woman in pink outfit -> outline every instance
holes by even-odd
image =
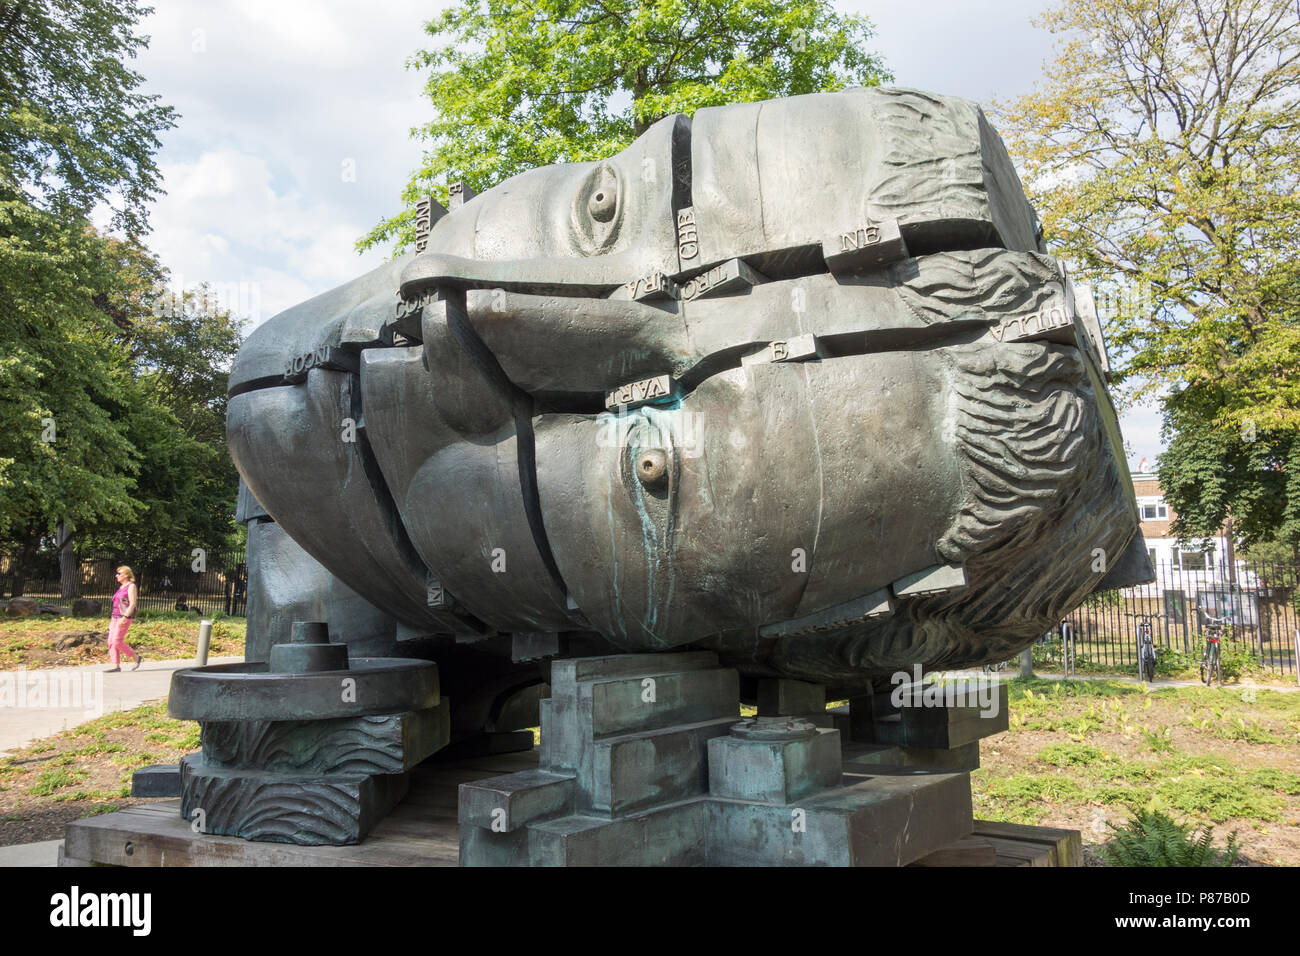
[[[120,586],[112,597],[112,610],[108,640],[108,647],[110,659],[114,665],[108,672],[120,672],[120,655],[123,650],[136,660],[131,670],[139,669],[142,657],[125,642],[125,636],[135,616],[138,592],[132,569],[127,566],[120,566],[116,572],[116,579]]]

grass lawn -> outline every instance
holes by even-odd
[[[976,818],[1079,829],[1094,851],[1109,838],[1108,824],[1120,825],[1128,819],[1131,806],[1153,805],[1177,817],[1214,824],[1216,846],[1236,830],[1246,858],[1258,863],[1300,865],[1300,694],[1251,687],[1162,689],[1117,681],[1073,681],[1017,680],[1010,682],[1010,729],[981,742],[981,768],[971,776]]]
[[[107,662],[107,643],[108,617],[88,618],[39,616],[0,620],[0,670],[11,670],[21,666],[33,669]],[[151,659],[191,659],[195,655],[200,617],[194,613],[142,611],[126,635],[127,643]],[[209,654],[214,657],[243,655],[244,650],[245,618],[216,616],[214,622]],[[56,650],[53,643],[62,633],[85,630],[100,631],[101,637],[96,642],[65,650]]]
[[[1017,680],[1010,682],[1010,730],[981,741],[981,768],[971,776],[976,818],[1079,829],[1093,862],[1110,834],[1107,824],[1123,825],[1133,807],[1153,805],[1180,818],[1213,824],[1218,846],[1235,830],[1245,859],[1262,864],[1300,865],[1300,694],[1251,687],[1154,689],[1137,684],[1103,680],[1075,681]],[[162,701],[101,718],[31,745],[0,762],[0,845],[58,838],[69,820],[148,801],[129,799],[130,771],[150,763],[171,763],[200,747],[197,723],[167,719]]]
[[[145,765],[176,762],[183,756],[200,748],[198,723],[167,718],[165,701],[157,701],[126,711],[109,714],[75,728],[31,744],[0,760],[0,846],[62,838],[64,824],[73,820],[151,801],[129,798],[132,772]]]

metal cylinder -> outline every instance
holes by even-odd
[[[315,621],[292,621],[290,643],[297,644],[328,644],[330,641],[327,622]]]
[[[198,666],[205,666],[207,663],[211,636],[213,624],[212,620],[202,620],[199,627],[198,644],[196,658]]]
[[[1033,678],[1033,653],[1032,648],[1027,648],[1021,652],[1019,667],[1020,667],[1019,674],[1021,678]]]

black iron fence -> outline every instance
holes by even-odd
[[[130,555],[99,556],[79,559],[76,572],[78,596],[104,601],[104,614],[109,613],[109,603],[118,586],[114,576],[117,566],[128,565],[133,569],[138,589],[138,607],[143,610],[182,610],[209,614],[219,611],[235,616],[246,614],[247,594],[246,554],[241,551],[189,552],[141,560]],[[0,597],[12,596],[17,590],[44,603],[67,606],[76,598],[64,596],[57,553],[42,553],[20,570],[9,557],[0,557]]]
[[[1194,669],[1203,649],[1208,615],[1228,620],[1222,637],[1224,655],[1247,654],[1259,665],[1282,675],[1297,675],[1297,645],[1300,640],[1300,614],[1297,608],[1300,567],[1240,561],[1234,576],[1225,569],[1195,570],[1161,562],[1155,583],[1096,594],[1069,616],[1051,639],[1053,657],[1063,653],[1066,639],[1072,639],[1076,658],[1086,665],[1115,670],[1137,669],[1138,629],[1143,622],[1149,622],[1154,643],[1170,660],[1189,660]]]
[[[1156,565],[1157,580],[1149,584],[1097,594],[1068,616],[1042,649],[1052,663],[1063,655],[1069,637],[1074,660],[1101,669],[1136,670],[1139,626],[1149,621],[1154,641],[1167,660],[1184,660],[1194,669],[1203,648],[1207,614],[1230,622],[1223,635],[1223,654],[1248,654],[1257,664],[1282,675],[1297,676],[1297,646],[1300,642],[1300,567],[1240,561],[1234,576],[1222,569],[1195,570],[1165,563]],[[77,570],[80,596],[103,600],[106,606],[117,586],[114,576],[116,567],[128,563],[135,571],[142,610],[192,610],[207,614],[219,611],[239,617],[247,612],[247,565],[244,551],[204,552],[201,562],[193,552],[142,560],[123,555],[82,558]],[[23,571],[21,593],[47,603],[66,605],[73,599],[63,597],[57,554],[42,554]],[[11,560],[0,555],[0,598],[14,593],[16,572]]]

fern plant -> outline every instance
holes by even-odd
[[[1171,740],[1172,729],[1165,725],[1159,725],[1156,730],[1144,730],[1143,735],[1150,749],[1157,753],[1167,753],[1172,752],[1173,748]]]
[[[1226,867],[1236,864],[1240,850],[1235,832],[1230,835],[1225,850],[1219,851],[1212,846],[1213,828],[1206,823],[1199,829],[1190,824],[1181,824],[1166,814],[1157,810],[1138,808],[1132,819],[1123,828],[1107,823],[1115,836],[1104,847],[1104,856],[1111,865],[1129,867]]]

